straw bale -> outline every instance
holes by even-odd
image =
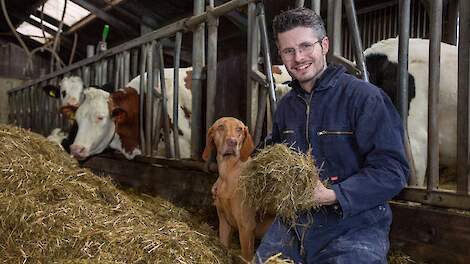
[[[267,147],[260,151],[248,164],[242,172],[239,185],[244,195],[244,201],[249,206],[257,210],[261,215],[267,214],[276,214],[282,217],[283,220],[293,225],[297,218],[296,214],[303,211],[307,211],[318,206],[317,202],[313,198],[313,191],[319,181],[319,170],[315,167],[315,162],[311,154],[298,153],[289,147],[283,144],[276,144]]]
[[[44,137],[15,127],[0,125],[0,263],[230,263],[228,255],[219,242],[213,230],[206,224],[194,222],[191,214],[163,199],[126,192],[116,188],[111,179],[94,175],[88,170],[82,168],[56,144],[46,141]]]

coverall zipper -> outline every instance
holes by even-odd
[[[310,106],[313,95],[313,90],[310,94],[308,102],[307,101],[305,98],[300,95],[298,95],[304,102],[306,105],[306,134],[305,134],[308,147],[309,148],[311,148],[311,145],[309,137],[309,124]]]
[[[353,132],[351,131],[328,131],[325,130],[317,132],[318,137],[319,136],[330,135],[353,135]]]

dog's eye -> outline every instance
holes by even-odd
[[[238,132],[242,132],[243,128],[241,127],[237,127],[236,131]]]
[[[225,127],[224,125],[219,125],[217,128],[217,129],[222,131],[223,129],[224,131]]]

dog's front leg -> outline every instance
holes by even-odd
[[[242,257],[248,262],[252,260],[254,255],[254,244],[255,236],[254,231],[255,233],[255,227],[252,223],[248,225],[243,225],[239,226],[239,237],[241,249]]]
[[[219,220],[219,238],[222,244],[228,249],[230,248],[230,242],[233,229],[232,228],[229,223],[226,219],[224,215],[217,209],[218,216]]]

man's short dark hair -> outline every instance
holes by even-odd
[[[273,21],[273,27],[274,37],[277,42],[277,34],[285,32],[290,30],[296,27],[302,26],[303,27],[312,28],[316,35],[320,39],[326,36],[326,32],[323,21],[320,16],[316,14],[313,10],[306,8],[302,7],[293,9],[283,12],[275,17]]]

